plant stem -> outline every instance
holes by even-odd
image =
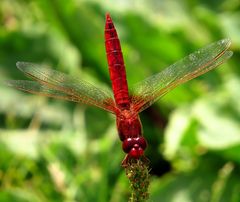
[[[148,162],[139,158],[138,160],[132,159],[129,163],[127,167],[125,168],[126,174],[130,182],[131,187],[132,191],[131,196],[129,199],[129,202],[142,202],[146,201],[149,197],[148,189],[149,185],[149,178],[150,178]]]

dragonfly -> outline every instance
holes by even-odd
[[[130,160],[137,160],[145,159],[144,152],[147,146],[147,142],[144,137],[141,121],[138,114],[147,108],[170,91],[181,84],[201,75],[215,68],[230,58],[233,53],[228,50],[231,43],[230,39],[223,39],[209,45],[187,56],[158,73],[147,78],[132,86],[132,88],[128,88],[125,66],[119,38],[113,22],[109,13],[107,13],[105,27],[105,46],[109,72],[111,81],[113,94],[103,90],[77,77],[67,75],[61,72],[32,63],[26,62],[17,62],[16,66],[20,70],[28,77],[33,80],[11,80],[7,81],[7,85],[26,92],[70,101],[98,107],[111,113],[116,116],[116,125],[119,137],[122,143],[122,149],[126,154],[121,166],[125,167],[129,164]]]

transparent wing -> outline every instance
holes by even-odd
[[[63,92],[57,90],[51,89],[46,86],[42,85],[39,83],[34,81],[20,80],[11,80],[6,82],[7,85],[18,89],[24,91],[31,93],[45,96],[50,97],[59,98],[57,99],[62,99],[70,101],[77,102],[80,100],[73,95],[69,95]]]
[[[17,62],[17,67],[26,75],[36,81],[8,81],[7,84],[15,88],[35,94],[38,94],[61,99],[77,102],[90,105],[93,105],[113,113],[117,111],[112,97],[110,93],[105,92],[91,84],[79,79],[54,70],[37,65],[32,63],[24,62]]]
[[[131,100],[136,111],[141,112],[142,111],[151,105],[158,99],[163,96],[168,92],[179,85],[207,72],[216,67],[224,62],[232,56],[232,52],[227,50],[231,43],[229,39],[223,39],[207,46],[187,56],[181,60],[168,67],[159,73],[149,77],[133,86],[133,88],[129,91],[132,93]]]

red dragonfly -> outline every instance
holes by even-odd
[[[137,159],[144,158],[144,151],[147,147],[147,143],[143,136],[142,125],[139,117],[139,113],[146,109],[158,99],[179,85],[187,81],[207,72],[221,64],[231,57],[232,52],[227,50],[231,43],[229,39],[223,39],[207,46],[191,54],[163,70],[161,72],[149,77],[135,85],[132,89],[128,90],[125,67],[119,39],[110,15],[106,13],[105,36],[105,45],[110,77],[112,84],[113,97],[112,95],[85,81],[48,68],[44,68],[32,63],[24,62],[17,62],[17,67],[27,76],[36,81],[17,80],[13,80],[6,82],[9,86],[32,93],[52,97],[99,107],[116,115],[116,123],[119,137],[122,142],[122,148],[126,155],[122,163],[123,167],[128,165],[130,159]]]

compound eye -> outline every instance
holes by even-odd
[[[123,149],[125,153],[129,153],[132,148],[134,144],[134,140],[132,138],[128,138],[124,140],[122,144],[122,149]]]
[[[147,144],[146,140],[142,137],[138,137],[137,140],[138,143],[140,147],[144,150],[146,149],[147,145]]]

